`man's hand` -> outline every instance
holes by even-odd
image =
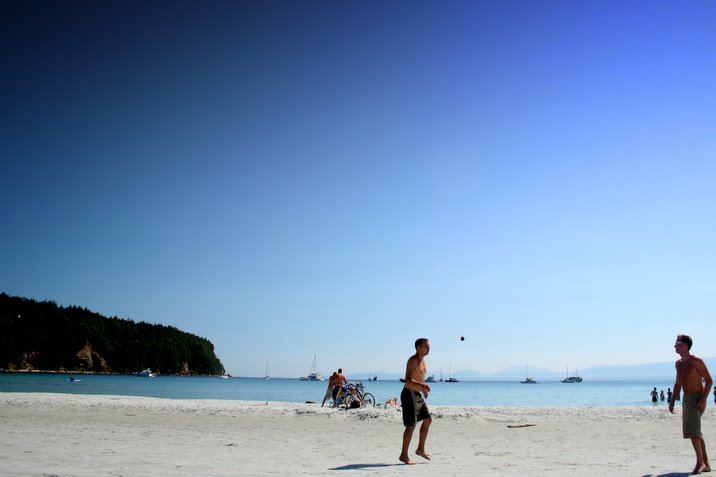
[[[671,401],[668,408],[670,413],[674,414],[674,403],[675,402]]]
[[[702,414],[705,411],[706,407],[706,399],[704,399],[702,398],[697,405],[697,407]]]
[[[423,383],[421,386],[424,397],[427,398],[430,391],[431,391],[430,387],[426,384]]]

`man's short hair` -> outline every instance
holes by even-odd
[[[342,368],[339,368],[338,371],[338,373],[342,373]]]
[[[415,341],[415,349],[416,349],[429,340],[426,338],[420,338]]]
[[[677,341],[687,344],[688,349],[690,350],[693,344],[692,339],[689,335],[680,335],[677,337]]]

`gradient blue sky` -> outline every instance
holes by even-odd
[[[268,360],[272,376],[305,376],[316,353],[320,370],[401,372],[418,336],[432,339],[429,368],[495,372],[512,365],[550,368],[671,361],[675,334],[692,333],[697,355],[716,356],[716,87],[716,1],[451,1],[447,2],[221,1],[82,2],[9,0],[0,4],[2,205],[0,244],[0,292],[88,308],[106,315],[169,325],[210,339],[229,373],[261,376]]]

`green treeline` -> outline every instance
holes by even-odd
[[[224,368],[214,352],[214,346],[209,340],[182,331],[173,327],[102,316],[87,309],[74,306],[62,307],[51,301],[37,301],[0,293],[0,369],[11,370],[37,370],[80,371],[127,374],[149,368],[162,374],[190,374],[207,375],[224,374]]]

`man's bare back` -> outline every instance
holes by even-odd
[[[346,384],[346,378],[342,373],[342,369],[339,369],[334,384],[336,386],[341,386],[341,387]]]

